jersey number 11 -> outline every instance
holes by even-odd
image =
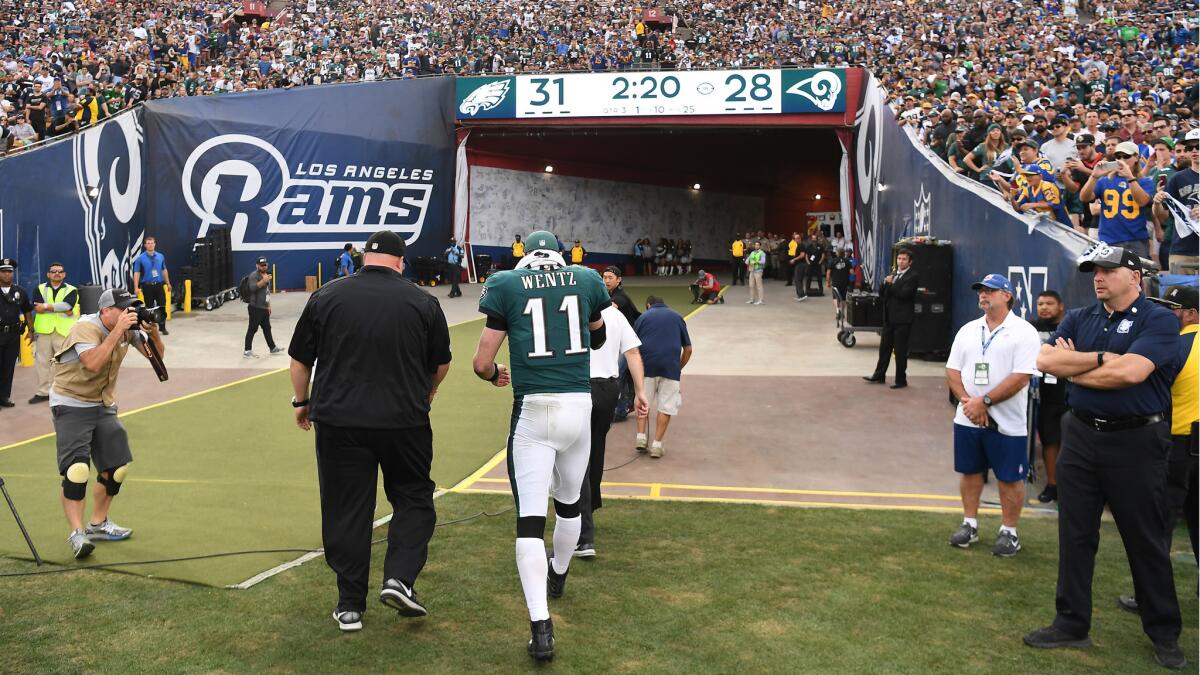
[[[547,358],[556,356],[554,351],[548,349],[547,341],[548,321],[545,314],[543,298],[528,298],[523,314],[531,316],[533,340],[533,350],[527,354],[529,358]],[[579,295],[566,295],[557,311],[566,314],[568,326],[569,346],[564,355],[584,354],[588,351],[583,345],[579,328],[580,320]]]

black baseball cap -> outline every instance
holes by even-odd
[[[1139,256],[1134,252],[1124,248],[1103,243],[1099,243],[1085,250],[1077,260],[1079,272],[1092,272],[1095,267],[1112,268],[1124,267],[1141,272],[1143,268]]]
[[[267,264],[268,262],[267,258],[265,256],[261,256],[256,259],[256,264]]]
[[[1075,140],[1075,146],[1086,145],[1095,145],[1095,138],[1092,134],[1086,133],[1081,133],[1076,135]]]
[[[1171,309],[1200,309],[1200,289],[1193,286],[1172,285],[1168,287],[1161,297],[1147,297],[1152,301],[1166,306]]]
[[[2,258],[0,261],[0,271],[11,271],[15,270],[16,264],[15,260],[10,258]]]
[[[382,230],[373,234],[367,241],[364,247],[364,253],[375,253],[395,256],[400,258],[404,256],[406,247],[403,238],[394,232],[389,230]]]

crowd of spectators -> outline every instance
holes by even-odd
[[[520,73],[575,70],[752,68],[865,65],[892,95],[894,105],[916,123],[928,122],[925,113],[951,114],[950,126],[979,110],[1006,125],[1009,113],[1047,117],[1061,113],[1094,130],[1129,109],[1149,124],[1157,113],[1175,116],[1176,129],[1196,111],[1196,35],[1193,4],[1179,0],[1091,0],[1093,7],[1076,7],[1076,0],[866,0],[674,0],[651,17],[647,6],[626,2],[387,0],[277,0],[269,4],[272,18],[242,16],[239,2],[216,0],[177,3],[160,0],[1,0],[0,9],[0,92],[4,97],[6,147],[21,147],[49,136],[65,134],[149,99],[442,74]],[[944,128],[931,135],[946,156]],[[966,154],[977,146],[962,142]]]

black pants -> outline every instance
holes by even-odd
[[[823,265],[819,263],[809,264],[804,282],[806,294],[811,286],[812,280],[816,279],[816,291],[812,294],[822,298],[824,294],[823,289]]]
[[[412,587],[425,563],[436,520],[433,497],[435,486],[429,475],[432,459],[432,432],[430,426],[384,430],[347,428],[316,423],[316,451],[320,493],[323,542],[327,564],[336,573],[339,597],[337,610],[362,612],[365,608],[369,576],[377,475],[382,470],[385,494],[394,510],[388,529],[388,546],[384,562],[384,579],[395,578]]]
[[[270,314],[268,309],[249,306],[248,311],[249,320],[245,340],[245,351],[251,351],[253,339],[259,328],[261,327],[269,349],[274,350],[276,347],[272,336],[270,320]]]
[[[799,262],[794,265],[792,283],[795,287],[796,297],[807,297],[807,291],[805,281],[807,275],[808,267],[807,263]]]
[[[21,335],[16,332],[0,332],[0,401],[6,401],[10,399],[16,361],[19,357]]]
[[[911,328],[911,324],[893,324],[885,323],[882,332],[877,365],[873,375],[876,379],[884,379],[893,351],[895,355],[896,367],[895,372],[895,383],[900,384],[906,383],[906,372]]]
[[[164,285],[160,283],[145,283],[140,285],[144,301],[146,307],[150,308],[157,307],[162,308],[161,315],[163,319],[159,324],[160,331],[165,329],[166,298]]]
[[[785,286],[792,286],[795,274],[796,264],[789,262],[787,268],[786,281]]]
[[[459,285],[461,274],[461,266],[456,263],[446,263],[444,269],[443,273],[447,281],[451,284],[451,288],[450,292],[451,296],[456,296],[460,295]]]
[[[1167,543],[1169,551],[1179,511],[1183,510],[1194,555],[1200,561],[1197,546],[1198,517],[1200,519],[1200,508],[1197,503],[1196,485],[1197,479],[1197,457],[1191,455],[1192,439],[1191,435],[1172,435],[1167,475],[1168,512]]]
[[[1055,627],[1080,637],[1090,632],[1092,605],[1092,584],[1102,513],[1107,504],[1117,525],[1129,561],[1144,631],[1155,643],[1177,641],[1182,627],[1166,536],[1167,466],[1170,447],[1169,425],[1164,421],[1135,429],[1099,433],[1070,412],[1063,416],[1062,443],[1057,462],[1059,521],[1059,570],[1057,586]]]
[[[742,258],[734,256],[732,259],[732,273],[733,279],[731,285],[737,285],[739,282],[744,285],[747,281],[747,272],[745,264]]]
[[[595,543],[592,512],[602,507],[601,488],[605,458],[605,449],[606,437],[612,423],[614,410],[620,389],[619,379],[596,379],[591,380],[592,409],[591,416],[591,452],[588,469],[587,480],[581,489],[579,504],[582,520],[579,543]]]

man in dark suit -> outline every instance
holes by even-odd
[[[885,380],[885,374],[894,349],[896,359],[895,381],[890,388],[897,389],[907,387],[906,372],[910,333],[914,317],[914,300],[919,281],[917,273],[911,269],[912,253],[906,249],[901,249],[896,256],[896,272],[886,277],[881,292],[881,299],[884,309],[884,321],[879,350],[879,359],[873,375],[862,378],[871,384],[882,384]]]

